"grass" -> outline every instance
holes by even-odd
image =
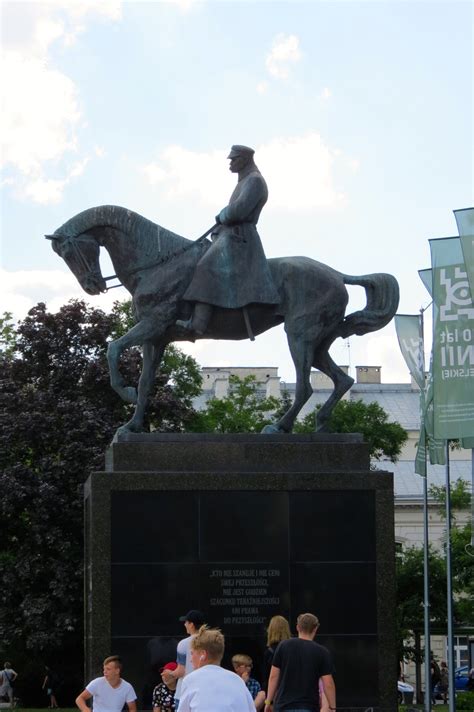
[[[410,705],[399,705],[399,712],[407,712],[407,710],[411,709],[424,710],[424,704],[416,704],[414,703]],[[449,707],[448,705],[440,704],[438,701],[436,705],[432,706],[432,710],[439,712],[448,712]]]

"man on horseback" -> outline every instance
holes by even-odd
[[[238,183],[231,196],[229,203],[216,217],[216,226],[212,233],[212,244],[197,265],[193,278],[183,297],[185,301],[195,302],[193,315],[187,320],[179,320],[175,323],[197,336],[205,334],[214,306],[230,309],[242,308],[251,303],[277,304],[279,299],[256,227],[262,209],[268,198],[267,184],[254,162],[254,149],[240,145],[233,145],[229,155],[231,172],[238,173]]]

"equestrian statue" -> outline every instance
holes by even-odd
[[[214,226],[198,240],[192,241],[174,233],[132,211],[116,206],[101,206],[88,209],[71,218],[47,238],[51,240],[53,249],[66,263],[84,290],[92,296],[107,291],[107,281],[116,276],[132,296],[136,324],[124,335],[109,344],[108,353],[111,387],[126,401],[136,405],[133,416],[119,431],[142,432],[147,401],[166,346],[172,342],[201,339],[253,340],[255,336],[283,322],[296,372],[295,400],[285,414],[262,431],[269,433],[289,433],[299,413],[312,394],[310,379],[311,368],[317,368],[333,380],[334,390],[317,414],[316,430],[327,430],[329,417],[334,407],[355,381],[330,358],[329,350],[335,339],[365,334],[380,329],[390,322],[398,307],[399,295],[398,283],[392,275],[381,273],[351,277],[307,257],[266,258],[256,225],[268,195],[266,183],[254,161],[254,150],[245,146],[234,145],[229,155],[231,171],[238,174],[238,183],[227,205],[216,217]],[[121,352],[134,346],[142,346],[143,359],[138,388],[125,383],[118,367]],[[365,289],[367,302],[364,309],[345,315],[348,298],[346,285],[359,285]],[[116,275],[102,277],[99,259],[101,246],[109,253]]]

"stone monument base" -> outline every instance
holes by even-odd
[[[359,435],[274,435],[156,434],[121,436],[107,452],[106,471],[92,474],[85,487],[86,535],[86,678],[100,674],[100,663],[107,654],[121,654],[125,664],[124,676],[136,687],[141,709],[150,708],[152,687],[159,682],[159,668],[175,657],[176,643],[186,633],[178,618],[192,608],[202,609],[210,626],[219,626],[226,636],[225,666],[229,667],[232,654],[247,653],[254,659],[254,677],[260,679],[267,623],[274,614],[286,616],[294,632],[297,614],[311,611],[321,619],[317,641],[329,648],[334,658],[338,708],[396,710],[396,668],[394,538],[392,473],[370,470],[367,446]]]

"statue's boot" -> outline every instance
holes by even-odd
[[[207,303],[196,302],[193,315],[188,320],[177,320],[176,325],[183,328],[191,333],[201,336],[205,333],[211,316],[213,307]]]

